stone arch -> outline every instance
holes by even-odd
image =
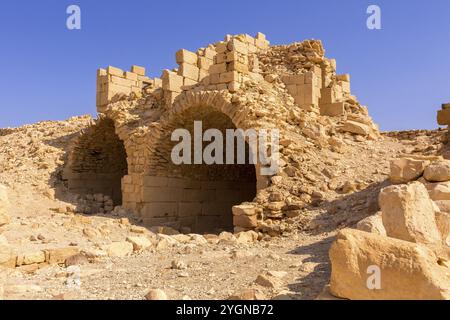
[[[165,224],[172,224],[177,227],[187,227],[196,232],[207,232],[232,228],[232,206],[247,201],[253,201],[260,183],[265,178],[260,176],[257,166],[248,163],[248,154],[252,151],[246,142],[246,164],[214,164],[210,165],[202,164],[176,165],[170,160],[171,149],[179,142],[171,141],[171,135],[174,130],[183,128],[193,134],[193,124],[195,120],[202,121],[202,131],[213,128],[220,130],[225,138],[225,129],[241,129],[246,130],[250,128],[249,124],[245,122],[245,112],[231,102],[231,95],[226,92],[211,91],[183,92],[175,101],[171,108],[156,126],[149,132],[146,157],[147,161],[142,179],[141,206],[141,214],[145,223],[150,225]]]
[[[127,152],[123,141],[116,132],[116,128],[113,119],[102,117],[86,130],[77,138],[72,147],[63,175],[63,179],[67,181],[67,186],[70,192],[85,196],[97,195],[90,207],[83,209],[91,213],[106,212],[112,210],[113,206],[122,205],[122,195],[121,180],[128,172]],[[94,203],[101,203],[100,195],[104,195],[103,207]]]

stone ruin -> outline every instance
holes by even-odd
[[[63,176],[70,191],[91,199],[100,198],[97,207],[88,209],[89,213],[123,210],[135,215],[145,226],[165,225],[197,232],[211,231],[216,229],[253,230],[276,235],[283,231],[283,221],[305,206],[320,199],[320,191],[330,188],[326,180],[314,175],[326,160],[325,147],[338,152],[344,137],[360,141],[379,138],[380,133],[368,114],[367,108],[361,105],[351,91],[349,74],[336,75],[336,60],[326,58],[321,41],[308,40],[287,45],[271,46],[264,34],[259,33],[254,37],[244,34],[232,36],[227,35],[223,41],[208,45],[193,52],[181,48],[175,56],[179,68],[163,71],[160,78],[148,78],[143,67],[133,66],[129,72],[110,66],[97,72],[97,103],[98,120],[77,138],[72,147]],[[173,129],[184,128],[192,133],[194,120],[203,121],[203,130],[214,128],[223,132],[227,129],[277,129],[281,132],[279,172],[271,176],[260,175],[259,165],[247,164],[223,165],[214,164],[174,165],[171,160],[171,150],[176,143],[170,140]]]

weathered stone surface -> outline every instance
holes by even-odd
[[[146,249],[152,246],[152,243],[147,237],[143,236],[130,236],[128,237],[127,237],[126,241],[130,242],[133,246],[133,250],[136,251],[141,251]]]
[[[65,263],[66,259],[74,255],[79,253],[79,248],[75,247],[64,247],[60,248],[50,249],[45,250],[46,260],[49,264],[61,264]]]
[[[349,120],[344,123],[344,124],[341,129],[343,131],[365,136],[370,134],[370,128],[368,125],[358,122]]]
[[[415,180],[421,176],[422,176],[426,166],[431,162],[428,161],[418,160],[407,158],[402,158],[398,159],[390,161],[390,173],[389,177],[392,182],[397,184],[409,182]]]
[[[0,245],[0,267],[14,268],[16,266],[17,254],[14,253],[13,249],[8,246],[2,245]]]
[[[439,183],[428,183],[425,185],[428,191],[430,198],[435,201],[444,200],[450,200],[450,182],[441,182]]]
[[[368,217],[358,222],[356,227],[358,230],[367,232],[374,233],[381,235],[386,236],[386,230],[383,224],[382,218],[382,214],[383,213],[379,212],[376,214]]]
[[[449,181],[450,179],[450,160],[439,160],[441,161],[436,161],[427,166],[424,171],[424,177],[427,181],[434,182],[438,182]]]
[[[6,211],[9,204],[8,196],[6,187],[0,184],[0,227],[2,226],[10,223],[10,218]]]
[[[28,265],[41,263],[45,262],[45,252],[43,251],[36,251],[32,252],[29,252],[24,254],[23,256],[23,260],[22,264],[24,265]]]
[[[148,300],[168,300],[168,298],[166,294],[163,290],[159,289],[152,289],[146,294],[145,298]]]
[[[435,205],[429,197],[427,190],[420,182],[414,182],[407,185],[402,185],[392,186],[382,189],[379,196],[379,203],[382,213],[382,220],[388,236],[391,237],[408,241],[422,243],[440,243],[441,239],[436,225],[435,216]]]
[[[259,275],[255,281],[255,283],[261,286],[269,288],[275,288],[280,287],[282,283],[281,282],[279,278],[272,276],[266,273],[264,273]]]
[[[107,249],[108,253],[108,256],[113,257],[124,257],[132,253],[133,251],[133,244],[129,242],[125,241],[121,242],[115,242],[109,245]]]
[[[330,250],[330,256],[332,267],[330,290],[332,294],[338,297],[350,299],[415,299],[419,300],[432,299],[450,299],[450,281],[448,277],[448,268],[438,264],[438,259],[433,251],[422,245],[351,229],[345,229],[340,232]],[[377,285],[372,270],[373,266],[378,267],[380,271],[380,289],[368,289],[373,285]]]
[[[267,299],[265,295],[260,291],[256,289],[250,288],[248,289],[241,289],[232,294],[228,299],[229,300],[263,300]]]
[[[450,213],[448,212],[437,212],[436,215],[436,220],[437,226],[441,235],[442,241],[443,239],[443,244],[450,246]]]
[[[236,236],[236,242],[241,244],[250,243],[257,241],[258,237],[258,233],[254,231],[251,230],[247,231],[239,232]]]

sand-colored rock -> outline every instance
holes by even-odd
[[[358,222],[356,227],[358,230],[367,232],[374,233],[381,235],[386,236],[386,230],[383,224],[382,218],[382,214],[383,213],[379,212],[376,214],[368,217]]]
[[[163,290],[159,289],[152,289],[146,294],[145,298],[148,300],[168,300],[168,298],[166,294]]]
[[[390,173],[389,178],[393,183],[397,184],[406,183],[415,180],[421,176],[422,176],[426,166],[430,164],[430,161],[421,160],[417,160],[409,158],[401,158],[399,159],[395,159],[390,162]]]
[[[450,213],[448,212],[437,212],[436,215],[436,220],[437,226],[441,235],[442,241],[444,245],[450,246]]]
[[[147,237],[143,236],[131,236],[127,237],[126,241],[130,242],[133,246],[133,250],[136,251],[141,251],[147,249],[147,248],[152,246],[152,243]]]
[[[0,267],[14,268],[16,265],[17,255],[10,246],[0,245]]]
[[[449,181],[450,179],[450,160],[440,160],[432,163],[424,169],[424,177],[427,181],[434,182],[438,182]]]
[[[330,289],[332,294],[340,298],[355,299],[450,299],[450,281],[448,277],[449,269],[438,264],[438,259],[433,251],[422,245],[351,229],[345,229],[338,234],[337,239],[333,244],[330,251],[330,257],[332,266],[331,283]],[[375,274],[371,268],[379,268],[380,274],[380,288],[376,282]]]
[[[10,223],[10,217],[7,212],[7,208],[9,204],[9,202],[7,192],[7,188],[4,186],[0,184],[0,227],[2,226]]]
[[[113,257],[124,257],[132,253],[133,251],[133,244],[127,241],[124,241],[120,242],[115,242],[111,244],[107,247],[108,255],[108,256]]]
[[[426,187],[428,191],[430,198],[435,201],[446,200],[450,200],[450,182],[441,182],[437,183],[429,183],[425,184]]]
[[[379,203],[382,213],[382,220],[388,236],[407,241],[421,243],[440,243],[441,239],[436,225],[435,216],[435,206],[423,184],[419,182],[414,182],[407,185],[399,185],[387,187],[381,190],[379,197]]]

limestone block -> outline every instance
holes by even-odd
[[[125,241],[121,241],[123,242],[115,242],[106,247],[108,254],[109,257],[124,257],[130,255],[133,251],[133,245],[131,242]]]
[[[342,81],[338,81],[338,85],[342,88],[342,92],[346,94],[350,94],[351,90],[350,89],[350,83],[348,82]]]
[[[400,185],[390,186],[382,189],[379,195],[379,203],[382,213],[383,222],[387,235],[391,237],[407,241],[419,243],[432,244],[441,243],[440,235],[436,225],[435,214],[436,207],[430,198],[426,189],[422,183],[418,182],[413,182],[407,185]]]
[[[177,188],[161,187],[148,187],[144,186],[142,189],[142,199],[144,199],[144,202],[175,202],[181,200],[181,189]]]
[[[248,54],[248,48],[246,44],[236,39],[233,39],[229,41],[227,47],[229,51],[236,51],[242,54]]]
[[[112,66],[108,66],[107,69],[106,68],[108,74],[113,75],[120,77],[122,77],[124,76],[124,72],[123,70]]]
[[[164,70],[163,72],[162,79],[162,88],[165,90],[176,92],[181,92],[181,88],[183,85],[183,77],[175,73],[168,70]]]
[[[408,158],[401,158],[399,159],[395,159],[390,161],[390,173],[389,177],[391,181],[396,184],[406,183],[417,179],[422,175],[426,166],[431,162],[424,160],[416,160]]]
[[[344,124],[341,128],[342,131],[356,134],[365,136],[370,134],[370,127],[367,125],[362,123],[349,120],[344,123]]]
[[[238,72],[234,71],[230,71],[228,72],[222,73],[220,74],[219,83],[240,82],[240,76]]]
[[[193,65],[197,65],[197,63],[198,57],[196,53],[189,51],[185,49],[182,49],[176,52],[176,62],[181,65],[181,64],[186,63]]]
[[[444,200],[450,200],[450,182],[442,182],[440,183],[429,183],[425,185],[428,191],[430,198],[435,201]]]
[[[142,214],[146,217],[173,217],[177,216],[178,210],[178,202],[177,204],[178,199],[174,201],[162,202],[158,202],[146,203],[143,208],[142,210]],[[144,198],[144,201],[148,201],[148,200]],[[162,199],[159,201],[163,201],[166,199]]]
[[[222,53],[227,51],[228,49],[228,42],[220,42],[216,44],[216,49],[215,47],[216,53],[217,54]]]
[[[304,75],[302,74],[298,75],[285,75],[281,77],[282,80],[284,84],[289,85],[296,84],[303,85],[305,82]]]
[[[132,244],[133,248],[133,251],[142,251],[152,246],[152,243],[147,237],[143,236],[130,236],[128,237],[127,237],[126,241]]]
[[[125,78],[129,80],[136,81],[138,80],[138,74],[137,74],[133,72],[126,71],[125,74]]]
[[[266,40],[259,39],[255,39],[255,44],[257,48],[264,50],[269,48],[270,42]]]
[[[145,68],[140,66],[134,65],[131,68],[131,72],[136,74],[139,75],[144,76],[145,74]]]
[[[248,65],[241,63],[237,61],[233,61],[229,63],[228,62],[227,69],[229,71],[235,71],[243,73],[248,73],[249,71]]]
[[[163,187],[168,186],[168,179],[167,177],[151,176],[144,176],[143,179],[143,185],[146,187]]]
[[[79,248],[75,247],[60,247],[62,248],[48,249],[45,250],[46,262],[50,264],[60,264],[64,263],[67,258],[75,255],[79,253]]]
[[[210,47],[206,47],[208,48],[205,48],[204,54],[205,58],[206,58],[212,61],[214,58],[214,57],[217,53],[215,49]]]
[[[199,68],[194,65],[187,63],[181,63],[178,71],[178,75],[188,78],[197,82],[198,82],[199,78]]]
[[[427,181],[434,182],[440,182],[449,181],[450,179],[450,160],[439,160],[441,161],[436,161],[427,166],[424,171],[424,177]]]
[[[348,74],[343,74],[341,75],[336,75],[336,79],[337,81],[350,82],[350,75]]]
[[[345,111],[344,102],[337,102],[333,103],[325,104],[320,104],[320,111],[321,115],[328,116],[336,117],[337,116],[341,116],[345,114]]]
[[[255,39],[262,40],[266,40],[266,35],[260,32],[259,31],[256,35]]]
[[[424,246],[375,234],[349,229],[345,229],[338,234],[337,239],[332,245],[330,251],[330,257],[332,268],[330,290],[333,295],[343,298],[359,300],[365,299],[376,300],[400,300],[411,299],[415,300],[438,299],[450,299],[450,282],[447,274],[449,269],[438,264],[438,259],[432,251]],[[379,270],[379,287],[377,286],[376,275],[373,270]]]
[[[251,216],[243,215],[233,215],[233,224],[235,227],[239,227],[247,229],[256,228],[257,226],[257,216],[255,215]]]
[[[110,79],[112,83],[116,84],[121,86],[130,87],[134,85],[137,85],[137,82],[135,81],[120,77],[114,76],[110,76]]]
[[[198,60],[198,64],[197,64],[200,69],[209,70],[210,66],[213,65],[213,60],[210,59],[206,57],[199,57]]]
[[[180,202],[178,205],[178,214],[180,217],[185,216],[197,216],[202,214],[202,203],[200,202]]]
[[[444,110],[439,110],[437,114],[437,121],[439,125],[450,125],[450,109],[442,109]]]
[[[210,74],[215,74],[227,72],[227,67],[226,63],[222,63],[220,64],[215,64],[210,66],[209,71]]]
[[[0,245],[0,267],[13,268],[17,267],[16,266],[17,255],[9,246],[5,245]]]

